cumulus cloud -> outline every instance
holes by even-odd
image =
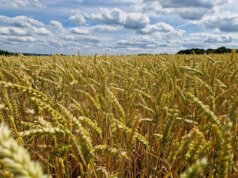
[[[70,29],[72,33],[82,35],[88,35],[90,33],[88,29],[75,27]]]
[[[5,16],[0,15],[0,21],[1,21],[7,24],[8,25],[14,26],[17,27],[26,27],[39,26],[43,26],[45,25],[41,22],[37,20],[35,20],[26,16],[17,16],[12,18]]]
[[[216,31],[212,31],[214,32],[203,32],[191,33],[182,40],[181,45],[185,47],[186,48],[214,48],[219,47],[224,45],[227,46],[231,46],[235,44],[235,41],[237,41],[237,38],[235,34],[227,34],[219,33]]]
[[[8,40],[6,41],[19,42],[34,42],[37,40],[33,37],[29,36],[10,36],[6,37],[3,37],[4,40],[4,38]]]
[[[176,8],[193,7],[208,8],[212,8],[214,6],[213,1],[207,0],[191,0],[193,1],[189,0],[168,0],[164,1],[160,0],[160,2],[164,8]]]
[[[180,34],[180,35],[185,31],[181,30],[178,30],[176,29],[172,26],[164,22],[160,22],[155,24],[149,25],[148,25],[144,28],[139,31],[138,32],[138,33],[143,34],[151,34],[156,32],[167,33]]]
[[[1,7],[4,8],[11,8],[15,9],[19,8],[34,7],[43,7],[43,5],[38,1],[40,0],[0,0]]]
[[[64,44],[65,43],[69,45],[76,44],[81,47],[83,42],[83,45],[92,44],[96,44],[100,42],[100,39],[98,37],[86,35],[77,35],[77,34],[75,35],[71,33],[66,33],[68,32],[64,33],[64,36],[59,36],[57,37],[61,40],[60,42]],[[81,45],[78,44],[82,43],[81,44]]]
[[[47,36],[51,34],[51,30],[50,32],[47,28],[43,27],[38,28],[40,27],[32,27],[34,33],[35,33],[42,36]]]
[[[63,28],[63,24],[62,26],[61,22],[53,20],[51,22],[50,20],[50,25],[53,29],[59,31],[57,30],[62,30]]]
[[[27,35],[27,32],[25,30],[13,27],[0,27],[0,34],[7,35],[19,36],[23,36]]]
[[[121,40],[117,42],[118,47],[123,48],[130,48],[132,47],[137,48],[141,48],[139,49],[144,48],[144,49],[147,48],[156,48],[157,46],[156,44],[151,42],[150,44],[148,43],[146,42],[148,41],[137,40],[139,41],[131,40]]]
[[[150,38],[150,42],[145,39],[138,39],[140,40],[135,41],[137,40],[121,40],[117,42],[118,47],[121,48],[132,48],[130,47],[136,48],[141,50],[144,49],[155,49],[159,47],[168,47],[168,44],[162,43],[156,43],[155,41],[151,41],[151,40]]]
[[[109,25],[97,25],[93,26],[89,26],[77,27],[69,28],[72,33],[80,35],[88,35],[93,33],[94,31],[95,33],[102,32],[114,32],[120,29],[120,27],[113,26]]]
[[[222,5],[228,1],[226,0],[212,0],[214,1],[206,0],[165,0],[167,1],[161,0],[143,0],[143,3],[141,4],[140,5],[143,10],[144,11],[149,13],[154,12],[154,14],[158,13],[170,15],[171,14],[178,14],[182,19],[191,20],[200,20],[206,14],[217,7],[218,6]]]
[[[110,25],[94,25],[96,26],[92,26],[89,28],[93,31],[99,32],[97,31],[104,32],[114,32],[122,28],[119,27]]]
[[[188,7],[205,8],[210,9],[217,5],[218,4],[222,4],[228,1],[224,0],[212,0],[214,1],[206,0],[174,0],[165,0],[167,1],[161,0],[144,0],[143,2],[147,3],[148,2],[158,2],[163,6],[161,7],[168,8],[183,8]]]
[[[131,33],[135,33],[134,37],[130,39],[125,39],[117,41],[115,48],[122,48],[126,49],[130,48],[145,49],[155,49],[161,47],[168,47],[167,42],[172,42],[177,43],[175,39],[173,39],[183,35],[184,31],[179,29],[174,28],[173,26],[168,24],[164,22],[159,22],[152,25],[148,16],[142,13],[134,12],[126,12],[118,8],[109,9],[105,8],[100,8],[100,11],[96,13],[84,13],[77,11],[72,17],[71,15],[70,19],[78,20],[74,18],[80,13],[80,18],[83,17],[88,23],[84,25],[79,27],[71,28],[71,32],[75,34],[82,35],[86,35],[91,34],[94,32],[98,32],[99,30],[111,32],[118,30],[121,26],[126,34],[129,28],[132,30]],[[92,22],[98,24],[102,25],[89,26]]]
[[[51,31],[41,22],[25,16],[18,16],[14,17],[0,16],[0,22],[2,25],[0,28],[0,36],[2,44],[2,46],[9,44],[10,46],[14,45],[21,44],[21,46],[25,46],[25,44],[37,43],[41,43],[44,39],[48,39],[48,37],[52,35]]]
[[[97,29],[105,30],[116,30],[113,28],[109,28],[109,26],[103,26],[83,27],[85,28],[77,27],[64,27],[62,23],[58,21],[53,20],[48,23],[50,24],[44,24],[43,22],[24,16],[9,17],[5,16],[0,16],[0,24],[1,22],[0,31],[1,45],[3,49],[13,49],[17,48],[22,52],[34,52],[35,50],[39,51],[43,50],[47,53],[52,53],[62,51],[71,50],[71,54],[72,52],[73,48],[76,52],[78,48],[83,48],[90,45],[96,48],[98,43],[102,40],[100,38],[91,34],[91,32],[97,31]],[[105,37],[103,40],[106,41]]]
[[[212,44],[217,43],[231,43],[232,41],[232,37],[228,36],[212,36],[208,37],[204,42],[207,43],[214,43]]]
[[[180,16],[181,17],[184,19],[190,20],[194,21],[192,20],[200,20],[208,11],[208,9],[204,8],[196,8],[192,7],[194,8],[182,8],[178,10],[177,11],[177,12]]]
[[[179,41],[176,40],[177,36],[169,35],[165,33],[159,33],[158,35],[156,34],[142,34],[144,35],[138,34],[129,37],[126,39],[122,39],[117,42],[117,44],[116,48],[122,48],[126,49],[131,48],[136,48],[141,50],[141,52],[147,49],[151,52],[155,52],[155,53],[162,48],[173,48],[174,46],[179,44]]]
[[[210,16],[207,16],[202,19],[201,23],[207,28],[216,28],[220,30],[220,31],[227,32],[238,32],[238,14],[234,14],[226,13],[227,14],[221,13],[223,14],[218,14]]]
[[[79,11],[76,11],[74,15],[70,16],[69,20],[77,24],[83,24],[87,21],[86,20],[83,13],[80,12],[82,11],[77,10]]]
[[[150,18],[145,15],[144,14],[135,12],[131,13],[126,12],[118,8],[109,9],[105,8],[100,8],[100,12],[99,13],[85,14],[80,13],[82,12],[77,12],[72,16],[69,19],[74,22],[82,24],[82,22],[85,22],[85,19],[88,19],[92,21],[102,22],[106,24],[115,25],[119,25],[129,29],[139,29],[143,28],[149,24],[150,22]]]
[[[3,22],[4,26],[0,28],[0,31],[4,32],[6,35],[17,36],[25,36],[40,35],[46,36],[51,34],[51,32],[46,28],[45,28],[43,23],[41,22],[25,16],[8,17],[4,16],[0,16],[0,22]]]

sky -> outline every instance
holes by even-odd
[[[0,0],[0,49],[7,50],[13,52],[55,54],[55,53],[70,54],[77,54],[78,49],[84,55],[97,53],[100,54],[114,54],[163,53],[175,53],[180,50],[190,48],[216,48],[222,46],[233,48],[238,48],[238,0],[51,0]]]

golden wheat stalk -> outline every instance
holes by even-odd
[[[48,176],[43,174],[42,168],[39,164],[32,161],[29,154],[23,147],[18,145],[16,141],[12,138],[10,134],[11,134],[10,131],[5,125],[1,124],[0,127],[0,161],[8,171],[14,175],[14,177],[19,178],[46,178],[50,176]]]

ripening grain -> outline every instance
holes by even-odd
[[[232,54],[216,55],[190,55],[136,56],[77,56],[27,57],[21,55],[17,57],[8,57],[0,56],[0,122],[5,123],[0,128],[0,177],[15,176],[29,178],[53,176],[57,178],[96,177],[174,177],[216,177],[225,178],[238,176],[237,166],[238,102],[238,58],[234,52]],[[33,162],[32,160],[39,162],[42,166]],[[7,126],[11,131],[11,136]]]

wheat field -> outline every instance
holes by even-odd
[[[232,54],[214,55],[172,55],[150,56],[76,56],[26,57],[22,55],[10,57],[0,56],[0,128],[0,177],[35,178],[49,177],[62,178],[93,177],[104,178],[123,177],[144,177],[187,178],[214,177],[219,178],[238,177],[237,141],[238,127],[237,119],[238,115],[238,75],[238,57],[233,49]]]

